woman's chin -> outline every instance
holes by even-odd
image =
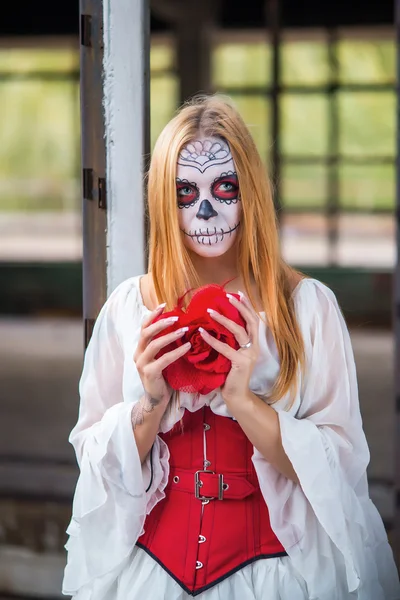
[[[211,244],[203,244],[196,242],[190,242],[185,245],[188,249],[199,256],[206,258],[214,258],[219,257],[225,254],[232,247],[233,243],[227,244],[222,242]]]

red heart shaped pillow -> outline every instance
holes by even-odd
[[[173,389],[192,393],[207,394],[224,384],[231,367],[231,361],[217,352],[206,343],[198,330],[200,326],[217,339],[237,350],[240,346],[232,333],[212,318],[207,311],[208,307],[215,310],[241,326],[245,327],[246,323],[238,311],[230,302],[223,287],[218,285],[207,285],[198,289],[194,294],[186,310],[182,308],[184,296],[179,299],[176,307],[171,311],[160,315],[154,321],[173,316],[178,316],[179,320],[156,336],[161,336],[186,326],[189,328],[185,335],[162,349],[157,355],[156,358],[186,343],[191,342],[190,350],[182,357],[164,369],[163,376]],[[231,294],[238,299],[239,295]]]

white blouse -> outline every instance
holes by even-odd
[[[349,335],[334,294],[324,285],[314,279],[303,279],[293,293],[297,317],[305,343],[306,363],[305,376],[300,378],[295,402],[288,411],[288,396],[273,405],[279,416],[283,447],[297,474],[300,484],[294,483],[279,472],[255,449],[253,459],[262,492],[269,509],[272,528],[287,552],[287,557],[257,561],[200,595],[202,600],[279,600],[400,600],[400,587],[396,568],[381,518],[369,497],[366,473],[369,455],[360,415],[355,365]],[[134,545],[142,532],[146,516],[164,496],[169,472],[169,453],[166,444],[157,436],[153,451],[153,475],[151,487],[146,491],[151,478],[149,460],[141,465],[131,425],[132,403],[139,402],[144,390],[133,360],[143,319],[151,312],[144,306],[139,287],[140,277],[133,277],[122,283],[111,295],[100,312],[85,357],[81,380],[79,419],[70,436],[80,468],[67,544],[68,558],[62,592],[80,600],[180,600],[189,597],[155,561]],[[270,332],[260,320],[260,354],[249,385],[254,394],[265,395],[271,389],[279,370],[277,350]],[[184,408],[194,412],[206,404],[218,415],[230,416],[219,391],[196,399],[192,394],[180,394],[180,407],[175,413],[168,411],[161,424],[161,430],[166,433],[182,416]]]

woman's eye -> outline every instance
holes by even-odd
[[[186,184],[177,184],[177,194],[178,200],[180,204],[189,204],[193,202],[197,199],[198,195],[198,191],[193,187]]]
[[[192,189],[188,187],[184,187],[186,188],[182,188],[179,190],[179,194],[183,196],[186,195],[190,195],[192,193]]]
[[[237,198],[239,190],[238,182],[236,177],[232,177],[228,178],[225,178],[221,180],[217,180],[213,185],[212,189],[212,193],[214,197],[220,200],[233,200]]]
[[[226,182],[227,183],[222,183],[219,187],[220,190],[223,191],[228,192],[234,189],[234,187],[232,183]]]

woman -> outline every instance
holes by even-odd
[[[74,501],[63,591],[79,600],[179,600],[199,595],[206,600],[394,600],[400,598],[398,576],[382,522],[368,495],[366,472],[369,455],[360,417],[354,361],[348,332],[333,293],[319,282],[301,277],[281,260],[270,185],[253,141],[237,111],[223,99],[205,96],[190,103],[167,125],[156,144],[149,173],[150,249],[149,274],[125,281],[113,292],[100,313],[86,355],[80,387],[81,402],[78,422],[70,436],[81,470]],[[181,327],[177,316],[164,316],[188,290],[210,284],[226,284],[220,305],[233,308],[237,319],[210,306],[205,327]],[[230,364],[224,380],[216,390],[208,391],[209,379],[221,374],[220,364]],[[175,395],[165,377],[170,371],[186,382]],[[235,343],[227,344],[211,334],[214,325],[228,331]],[[199,373],[202,393],[195,393],[187,381],[188,371]]]

